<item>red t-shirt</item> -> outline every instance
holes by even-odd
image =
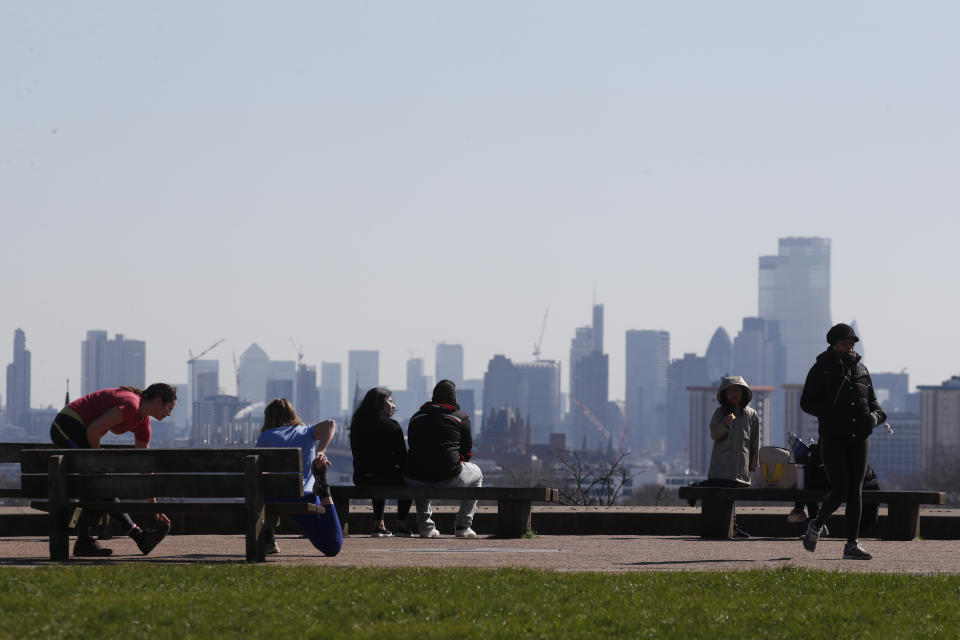
[[[129,432],[133,432],[137,441],[149,442],[151,438],[151,422],[149,416],[139,417],[140,397],[132,392],[116,388],[110,388],[94,392],[71,402],[68,406],[80,416],[85,426],[89,426],[97,419],[114,408],[119,408],[124,420],[109,430],[118,435]]]

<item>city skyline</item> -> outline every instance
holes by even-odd
[[[147,343],[147,380],[186,381],[186,359],[223,338],[225,342],[211,353],[228,388],[233,356],[255,342],[275,359],[296,361],[298,344],[308,363],[347,362],[347,350],[379,350],[383,384],[402,389],[405,359],[420,356],[431,373],[436,340],[464,344],[464,378],[478,379],[493,354],[528,361],[548,310],[540,357],[566,363],[572,330],[589,323],[591,302],[604,303],[611,397],[623,396],[626,330],[669,330],[672,358],[704,351],[718,325],[734,336],[744,317],[759,316],[757,259],[777,254],[778,238],[818,237],[831,239],[830,311],[833,321],[858,321],[871,371],[909,371],[912,384],[939,384],[957,374],[960,335],[937,331],[936,339],[916,340],[918,316],[929,326],[958,316],[960,273],[953,266],[960,96],[954,61],[960,58],[960,4],[905,6],[900,3],[781,5],[760,2],[659,4],[613,1],[596,6],[566,1],[501,4],[339,5],[293,2],[280,12],[241,2],[225,12],[217,5],[170,2],[155,8],[93,0],[81,6],[56,0],[47,4],[7,3],[0,7],[0,68],[9,82],[0,109],[0,207],[5,244],[0,256],[0,364],[14,360],[9,335],[22,326],[31,351],[33,405],[60,404],[67,376],[74,396],[81,387],[77,347],[88,329],[118,332]]]

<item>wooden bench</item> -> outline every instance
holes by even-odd
[[[686,486],[679,488],[679,498],[701,500],[701,535],[705,538],[721,539],[733,537],[733,523],[734,503],[738,501],[751,501],[801,503],[822,502],[828,490],[823,489],[745,488],[729,488]],[[946,501],[946,492],[863,490],[863,503],[887,504],[888,510],[887,540],[913,540],[919,536],[919,509],[921,504],[944,505]]]
[[[286,514],[324,513],[323,506],[301,502],[268,503],[267,499],[285,499],[302,497],[301,451],[296,448],[211,449],[24,449],[20,453],[22,497],[36,499],[30,504],[34,508],[49,512],[49,546],[51,560],[64,561],[68,559],[70,523],[75,525],[78,509],[135,513],[244,514],[246,526],[246,561],[264,562],[265,539],[264,524]],[[158,498],[156,503],[145,500],[152,497]]]
[[[559,502],[558,489],[543,487],[412,487],[331,486],[331,492],[338,515],[342,523],[347,521],[350,500],[373,499],[423,499],[456,501],[469,500],[497,501],[497,522],[495,535],[500,538],[519,538],[530,530],[532,502]]]

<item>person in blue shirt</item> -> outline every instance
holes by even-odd
[[[304,534],[317,549],[326,556],[338,555],[343,543],[343,534],[326,477],[326,468],[332,465],[325,452],[335,433],[336,425],[333,420],[326,420],[309,427],[300,419],[291,403],[286,398],[278,398],[271,401],[264,409],[264,422],[256,447],[297,447],[301,450],[304,481],[304,496],[300,499],[306,502],[323,505],[325,514],[305,514],[292,516],[303,530]],[[277,554],[279,550],[273,529],[268,527],[266,554]]]

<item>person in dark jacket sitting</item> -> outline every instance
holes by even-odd
[[[477,487],[482,486],[482,473],[478,466],[470,461],[472,454],[472,439],[470,419],[460,408],[456,401],[455,384],[449,380],[441,380],[434,388],[431,402],[426,403],[411,417],[408,427],[408,452],[405,470],[406,483],[412,486],[452,486]],[[471,527],[478,500],[463,500],[460,505],[455,524],[455,536],[463,538],[474,538],[478,536]],[[416,501],[418,526],[421,537],[430,538],[440,537],[433,520],[430,499],[418,500]]]
[[[350,441],[353,458],[354,474],[353,478],[355,486],[404,486],[402,472],[406,456],[406,444],[401,426],[391,417],[396,411],[391,392],[384,388],[375,387],[367,392],[354,414],[350,424]],[[374,537],[389,537],[393,535],[386,527],[383,519],[385,499],[373,499]],[[411,505],[411,499],[399,499],[395,529],[398,536],[409,537],[406,521]]]
[[[871,555],[863,549],[858,540],[862,506],[862,485],[866,471],[869,452],[869,437],[875,427],[885,422],[887,417],[877,401],[869,372],[853,348],[859,340],[851,326],[840,323],[831,328],[827,335],[828,349],[820,354],[807,376],[801,396],[801,407],[805,412],[818,417],[821,455],[830,485],[830,489],[815,519],[811,519],[803,539],[803,547],[811,552],[815,550],[824,522],[840,506],[841,502],[846,501],[845,520],[847,539],[843,554],[844,559],[872,559]]]

